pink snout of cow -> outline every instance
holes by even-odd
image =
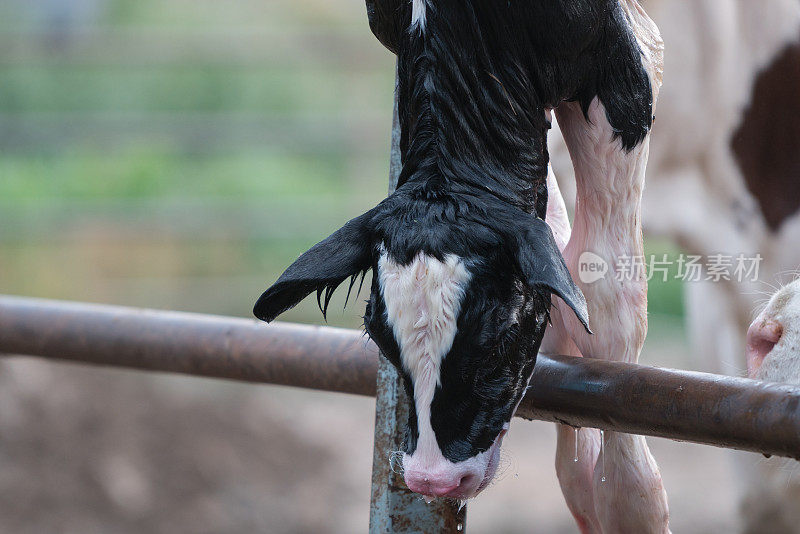
[[[405,483],[411,491],[430,498],[443,497],[464,500],[474,497],[484,489],[491,481],[496,473],[499,461],[501,443],[506,432],[504,429],[498,436],[488,450],[462,462],[454,463],[444,458],[440,453],[432,457],[425,457],[417,451],[412,455],[405,455],[403,460]]]

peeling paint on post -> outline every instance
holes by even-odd
[[[384,358],[380,358],[378,369],[370,518],[370,534],[407,533],[465,533],[466,506],[459,511],[457,503],[438,499],[428,504],[419,496],[408,489],[399,470],[393,470],[390,461],[391,452],[401,450],[404,437],[404,430],[408,415],[408,402],[401,378],[391,364]],[[401,168],[399,141],[400,137],[396,89],[393,117],[389,188],[390,193],[395,189]]]

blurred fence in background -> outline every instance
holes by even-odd
[[[213,1],[43,0],[37,2],[10,0],[0,5],[0,271],[5,292],[247,315],[250,302],[298,251],[326,234],[344,218],[372,206],[384,195],[393,76],[391,56],[374,44],[360,3],[285,0],[217,2]],[[331,319],[352,325],[354,318]],[[296,317],[310,319],[302,308]]]

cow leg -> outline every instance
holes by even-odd
[[[556,471],[565,500],[580,529],[582,534],[602,533],[595,510],[593,491],[593,474],[600,447],[600,433],[595,429],[584,429],[578,430],[566,425],[557,425],[557,438]],[[557,244],[562,254],[570,238],[571,230],[565,203],[551,167],[549,167],[547,180],[548,192],[548,203],[546,221],[551,227]],[[540,353],[582,356],[565,329],[560,310],[555,304],[551,313],[551,323],[546,332],[540,348]]]
[[[564,252],[567,265],[586,296],[593,335],[587,334],[559,301],[561,321],[581,355],[629,362],[637,362],[647,331],[647,284],[644,269],[618,273],[614,267],[631,263],[643,256],[640,208],[649,144],[649,137],[629,151],[624,149],[608,121],[603,104],[596,98],[588,108],[588,121],[577,103],[564,103],[557,108],[557,117],[570,152],[575,170],[577,191],[574,227]],[[643,437],[605,431],[603,450],[594,465],[592,492],[597,518],[604,533],[662,533],[668,531],[668,508],[660,474]],[[602,279],[582,281],[579,269],[580,257],[586,252],[594,253],[608,264],[609,270]],[[560,431],[560,454],[567,454],[569,432]],[[581,466],[590,464],[593,458],[585,458],[576,463]],[[562,464],[560,479],[567,478]]]

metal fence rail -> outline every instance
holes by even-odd
[[[374,396],[378,362],[378,349],[357,330],[277,323],[268,326],[253,320],[3,296],[0,300],[0,354],[27,355],[88,363],[309,388]],[[528,392],[517,413],[519,417],[661,437],[796,458],[800,458],[800,387],[771,384],[746,379],[581,358],[540,356]]]

